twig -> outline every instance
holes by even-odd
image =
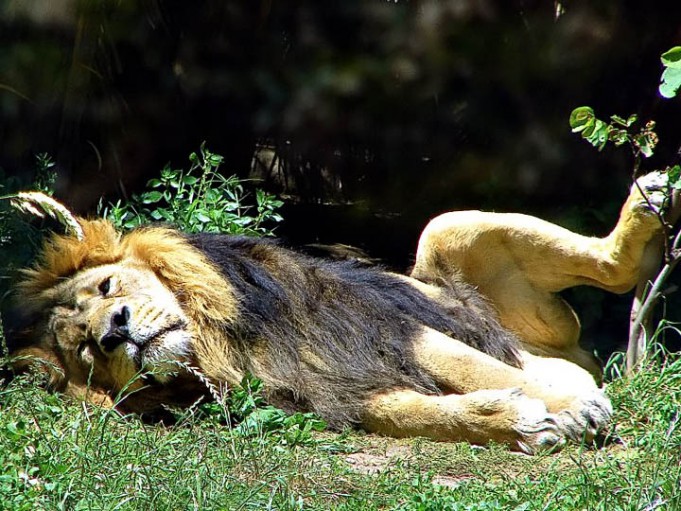
[[[644,357],[646,350],[648,338],[650,337],[648,330],[646,326],[649,322],[655,305],[662,294],[661,289],[679,261],[678,253],[673,258],[667,262],[657,276],[637,311],[632,308],[632,322],[630,330],[629,342],[626,361],[628,374],[634,371]],[[675,245],[679,238],[680,234],[677,234]]]
[[[650,325],[655,305],[662,295],[662,288],[674,269],[681,259],[681,232],[677,233],[671,246],[669,244],[671,228],[681,215],[681,202],[678,191],[669,194],[670,206],[665,216],[655,208],[663,227],[663,235],[655,237],[649,241],[644,250],[643,257],[643,263],[632,306],[629,336],[626,357],[626,373],[630,374],[637,368],[644,357],[647,350],[647,343],[651,336],[651,330]],[[664,255],[665,265],[660,270],[657,261],[661,260],[662,251]],[[637,188],[642,192],[639,184],[635,180]],[[651,207],[646,195],[642,193]],[[663,237],[663,244],[659,238]]]

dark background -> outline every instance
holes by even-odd
[[[201,143],[226,158],[225,172],[264,179],[257,184],[286,198],[279,234],[295,243],[345,243],[358,246],[393,267],[406,270],[411,261],[420,229],[430,217],[446,210],[473,208],[531,213],[587,234],[603,235],[612,226],[631,181],[632,160],[626,149],[597,151],[569,131],[568,118],[573,107],[590,104],[603,119],[616,114],[657,120],[661,144],[645,168],[660,168],[679,160],[681,101],[659,98],[660,53],[681,42],[681,2],[602,1],[575,2],[484,0],[400,1],[166,0],[5,0],[0,6],[0,171],[29,181],[36,153],[48,152],[58,164],[57,197],[81,214],[92,213],[101,196],[114,200],[140,190],[168,161],[178,168]],[[599,293],[572,291],[591,340],[612,345],[625,341],[629,298],[606,299]],[[278,164],[254,173],[254,155],[276,154]]]

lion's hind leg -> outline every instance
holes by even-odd
[[[657,213],[664,210],[667,202],[667,176],[659,171],[638,178],[621,210],[619,219],[613,231],[605,238],[583,236],[548,222],[523,214],[462,211],[442,214],[429,222],[420,238],[412,277],[427,282],[442,280],[461,280],[477,288],[497,309],[502,324],[517,334],[527,349],[535,353],[568,359],[585,367],[595,373],[590,355],[581,351],[577,343],[580,332],[579,320],[570,306],[557,295],[561,290],[580,285],[587,285],[618,293],[624,293],[636,285],[649,241],[661,232],[662,225]]]
[[[366,404],[362,425],[369,431],[396,437],[415,437],[419,436],[441,441],[464,441],[477,444],[501,443],[530,454],[543,450],[561,446],[566,441],[557,417],[549,413],[541,400],[528,398],[518,389],[483,390],[462,395],[426,395],[410,390],[396,390],[373,396]]]

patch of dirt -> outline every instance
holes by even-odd
[[[498,479],[502,480],[529,475],[536,475],[562,464],[572,465],[571,457],[562,457],[558,455],[538,456],[533,457],[520,453],[512,452],[500,446],[488,447],[483,448],[462,443],[447,443],[433,442],[423,439],[395,439],[370,435],[354,437],[355,452],[342,455],[344,460],[349,464],[352,471],[363,474],[376,475],[392,469],[403,469],[413,473],[431,473],[433,484],[453,488],[480,477],[491,480]],[[582,454],[582,459],[591,453],[587,452]]]
[[[455,488],[477,477],[470,470],[471,453],[475,453],[477,449],[472,450],[468,445],[457,448],[451,444],[435,443],[420,439],[404,439],[400,440],[368,436],[363,438],[360,449],[356,452],[343,456],[354,472],[370,475],[376,475],[395,467],[406,469],[411,472],[432,473],[432,484],[450,488]]]
[[[383,454],[376,454],[365,452],[358,452],[346,456],[346,460],[356,471],[367,474],[375,474],[395,464],[408,458],[411,453],[411,449],[407,446],[396,445],[392,446],[388,446]]]
[[[474,479],[474,476],[471,474],[463,474],[459,476],[450,476],[438,475],[433,477],[432,482],[434,484],[450,488],[454,488],[459,486],[469,480]]]
[[[548,472],[573,471],[576,465],[597,468],[619,462],[632,462],[638,458],[638,451],[620,443],[611,443],[599,449],[588,449],[575,445],[567,445],[563,452],[533,456],[510,451],[502,446],[478,447],[463,443],[432,442],[424,439],[396,439],[371,435],[357,435],[351,437],[353,450],[340,455],[354,473],[372,476],[381,475],[389,471],[402,472],[410,477],[427,474],[434,485],[451,488],[464,486],[475,480],[483,480],[490,483],[506,484],[510,479],[540,478]]]

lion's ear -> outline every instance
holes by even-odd
[[[10,362],[13,369],[18,372],[23,372],[31,369],[47,375],[49,378],[48,385],[55,390],[62,390],[67,383],[67,377],[65,369],[57,356],[53,351],[37,346],[32,346],[21,348],[14,352],[11,357]]]

